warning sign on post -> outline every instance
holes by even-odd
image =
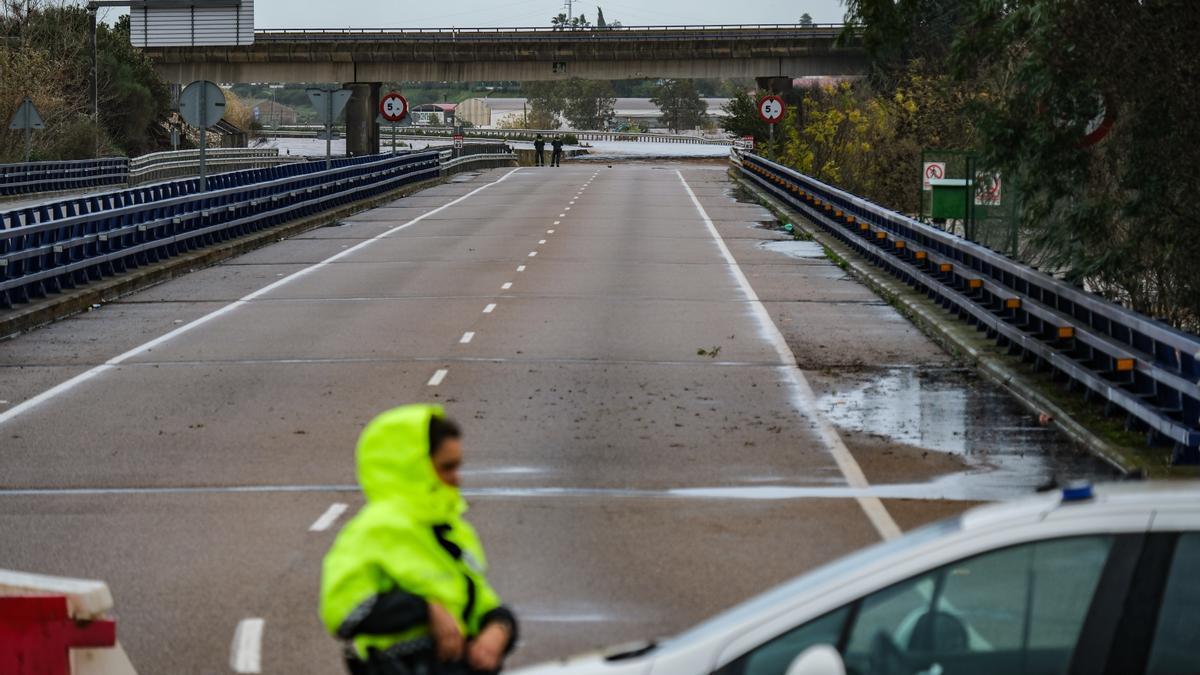
[[[976,183],[975,206],[1000,206],[1002,201],[1002,180],[1000,174],[983,173],[977,174]]]
[[[932,191],[931,180],[936,180],[945,178],[946,174],[946,162],[925,162],[923,166],[923,191]]]

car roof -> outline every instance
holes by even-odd
[[[1092,497],[1073,501],[1064,498],[1064,490],[1054,490],[1011,501],[980,506],[963,513],[959,518],[961,529],[967,531],[1022,520],[1040,513],[1046,518],[1059,511],[1103,507],[1109,510],[1149,511],[1165,506],[1188,505],[1200,509],[1200,481],[1130,481],[1118,483],[1107,483],[1091,486]]]

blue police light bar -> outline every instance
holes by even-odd
[[[1094,496],[1093,487],[1091,482],[1081,481],[1069,483],[1063,490],[1062,497],[1062,503],[1068,503],[1091,500]]]

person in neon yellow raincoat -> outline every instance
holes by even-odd
[[[367,504],[341,531],[324,560],[321,584],[320,617],[329,632],[346,643],[347,666],[354,675],[432,675],[497,672],[517,639],[517,622],[487,581],[484,550],[473,528],[463,517],[467,506],[458,489],[458,468],[462,460],[461,432],[439,406],[413,405],[387,411],[370,422],[360,437],[357,453],[359,479]]]

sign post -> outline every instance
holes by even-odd
[[[324,125],[327,144],[326,161],[326,170],[331,169],[331,146],[333,122],[345,107],[353,92],[348,89],[323,89],[311,88],[306,89],[306,93],[320,116]]]
[[[207,149],[207,130],[223,118],[226,102],[223,92],[216,84],[204,80],[191,83],[181,92],[179,102],[180,114],[187,123],[199,129],[200,158],[199,163],[199,183],[201,192],[207,191],[206,159]]]
[[[769,125],[770,133],[770,139],[773,143],[774,137],[774,129],[775,125],[782,121],[786,112],[786,105],[782,98],[772,95],[761,98],[758,105],[759,115],[762,120]]]
[[[409,107],[406,99],[397,92],[391,91],[380,100],[380,118],[383,123],[391,124],[392,130],[392,151],[394,155],[397,150],[396,134],[399,124],[408,118]]]
[[[25,162],[29,164],[31,160],[32,144],[32,131],[44,129],[44,123],[39,113],[30,98],[26,97],[18,107],[10,122],[9,129],[14,130],[25,130]]]

